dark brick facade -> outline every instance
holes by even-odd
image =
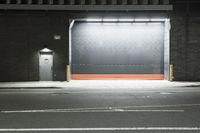
[[[198,16],[189,16],[182,14],[176,14],[171,17],[171,26],[172,24],[171,31],[171,41],[170,48],[171,46],[170,54],[171,62],[174,66],[174,80],[194,80],[192,81],[200,80],[200,17]]]
[[[3,12],[0,16],[0,54],[1,52],[0,61],[0,81],[35,81],[39,80],[39,56],[38,52],[43,48],[43,45],[48,45],[49,48],[54,50],[54,80],[65,80],[65,67],[67,63],[68,57],[67,50],[68,52],[68,31],[67,27],[68,21],[65,19],[63,14],[45,13],[15,13]],[[61,35],[61,40],[54,40],[54,35]]]
[[[39,80],[39,70],[38,51],[43,48],[43,45],[48,45],[49,48],[54,50],[54,81],[64,81],[66,76],[65,67],[68,63],[68,18],[65,12],[49,12],[45,11],[41,12],[15,11],[1,11],[0,14],[0,81],[35,81]],[[174,80],[181,81],[200,81],[200,16],[200,12],[198,8],[198,4],[190,3],[189,6],[189,9],[185,2],[180,3],[176,2],[178,3],[174,3],[174,11],[168,13],[171,19],[170,46],[170,63],[174,65]],[[61,35],[61,40],[54,40],[54,35]]]
[[[200,81],[200,14],[200,9],[196,7],[200,7],[200,2],[192,0],[190,1],[182,0],[182,2],[180,2],[174,3],[174,10],[171,14],[170,16],[171,20],[171,32],[170,37],[171,35],[170,50],[170,58],[171,64],[175,65],[174,66],[174,80],[187,81]]]

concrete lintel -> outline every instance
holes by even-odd
[[[0,10],[56,10],[81,11],[169,11],[173,10],[173,6],[171,5],[18,5],[0,4]]]

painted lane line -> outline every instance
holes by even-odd
[[[37,132],[44,131],[200,131],[200,128],[198,127],[117,127],[115,128],[2,128],[1,127],[0,132],[26,132],[33,131]]]
[[[160,107],[158,108],[165,107],[187,107],[196,106],[200,106],[200,104],[177,104],[175,105],[152,105],[142,106],[144,105],[140,106],[123,106],[107,107],[99,107],[83,108],[76,108],[60,109],[45,109],[45,110],[54,111],[78,111],[82,110],[80,111],[85,110],[109,110],[122,109],[137,108],[155,108]],[[14,111],[0,111],[0,113],[7,113],[11,112],[10,113],[14,112],[12,113],[19,112],[28,112],[33,111],[31,112],[42,111],[40,112],[45,111],[43,110],[19,110],[17,111],[18,110]]]
[[[150,108],[163,107],[187,107],[196,106],[200,106],[200,104],[176,104],[174,105],[154,105],[140,106],[125,106],[122,108]]]
[[[84,108],[69,108],[66,110],[89,110],[104,109],[117,109],[121,108],[119,109],[135,108],[150,108],[165,107],[187,107],[196,106],[200,106],[200,104],[176,104],[174,105],[142,105],[136,106],[138,105],[134,106],[121,106],[107,107],[98,107]]]
[[[76,108],[60,109],[45,109],[49,111],[50,111],[54,110],[53,111],[77,111],[82,110],[80,111],[85,110],[99,110],[97,109],[103,110],[120,109],[118,108],[122,109],[135,108],[150,108],[165,107],[187,107],[196,106],[200,106],[200,104],[177,104],[175,105],[155,105],[139,106],[125,106],[109,107],[101,107],[85,108]],[[10,113],[25,112],[38,112],[36,111],[44,112],[44,110],[19,110],[17,111],[0,111],[0,113]],[[178,110],[178,112],[182,112],[185,110]]]
[[[184,110],[125,110],[121,109],[107,110],[60,110],[56,109],[54,110],[26,110],[10,111],[0,111],[0,113],[43,113],[47,112],[48,113],[60,113],[64,112],[69,113],[97,113],[112,112],[184,112]]]

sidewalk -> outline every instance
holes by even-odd
[[[17,88],[26,88],[24,89],[33,88],[75,88],[83,88],[92,89],[96,88],[103,89],[127,89],[154,88],[154,89],[159,88],[181,87],[191,87],[200,88],[200,82],[172,82],[164,80],[73,80],[69,82],[50,81],[26,82],[0,82],[0,89],[4,89],[8,88],[12,89]]]

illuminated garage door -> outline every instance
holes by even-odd
[[[76,22],[72,30],[72,61],[71,65],[72,69],[72,79],[137,79],[163,79],[164,67],[164,23],[135,23],[118,23],[106,22],[108,23],[92,22],[88,23],[84,22]]]

